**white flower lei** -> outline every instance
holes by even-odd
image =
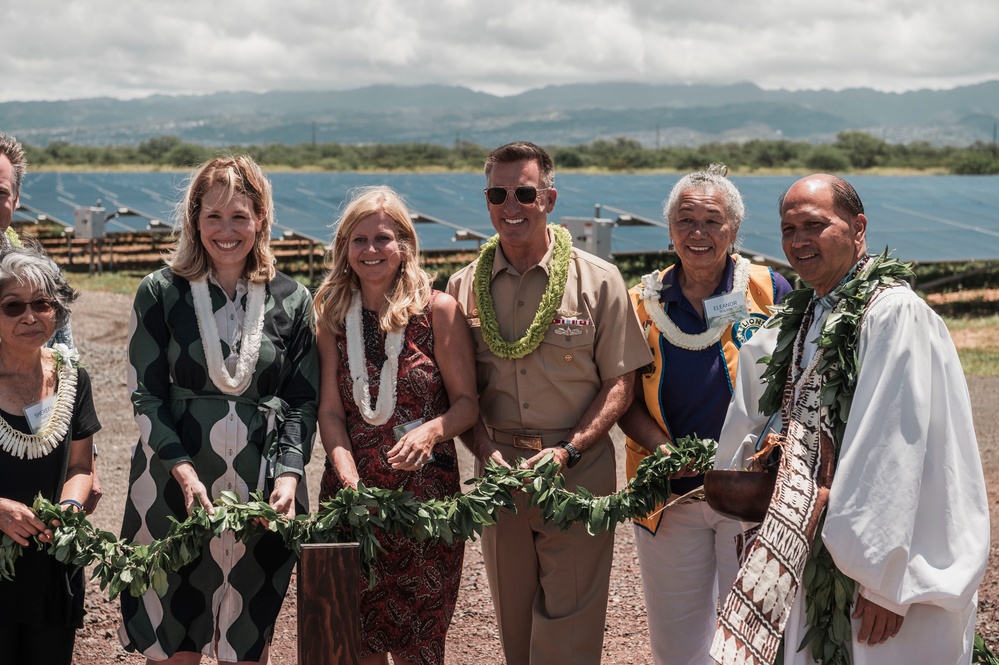
[[[646,302],[645,310],[662,335],[673,345],[691,351],[702,350],[716,344],[729,324],[714,326],[699,334],[689,334],[681,331],[665,312],[664,308],[658,305],[662,283],[659,278],[661,271],[656,271],[642,277],[642,291],[640,299]],[[744,293],[749,285],[750,261],[740,256],[736,261],[732,293]]]
[[[399,330],[387,332],[385,340],[385,348],[386,360],[381,369],[379,395],[374,409],[371,408],[371,400],[362,326],[361,297],[359,292],[355,290],[345,319],[348,365],[353,384],[353,398],[364,420],[371,425],[381,425],[388,421],[395,410],[399,356],[402,350],[406,326]]]
[[[57,448],[63,440],[69,428],[74,409],[78,376],[76,366],[79,356],[75,348],[71,349],[62,343],[53,346],[53,357],[59,377],[56,392],[57,397],[55,407],[37,434],[26,434],[11,427],[4,418],[0,418],[0,449],[20,459],[36,459],[47,455]]]
[[[263,327],[265,295],[266,289],[263,283],[251,282],[248,287],[245,320],[248,324],[244,328],[240,352],[232,351],[237,357],[235,376],[230,376],[222,357],[221,340],[215,320],[208,286],[205,278],[190,281],[195,312],[206,360],[209,376],[218,389],[227,394],[234,395],[241,394],[250,383],[259,355]]]

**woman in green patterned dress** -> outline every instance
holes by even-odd
[[[166,267],[144,278],[134,300],[129,344],[130,386],[140,437],[133,452],[122,536],[145,543],[165,536],[173,518],[183,521],[196,504],[212,513],[212,501],[229,491],[244,501],[259,490],[278,512],[290,516],[308,511],[304,472],[315,433],[318,374],[314,337],[309,325],[311,297],[306,288],[275,270],[269,244],[274,209],[269,181],[249,157],[217,157],[195,170],[178,210],[179,242]],[[148,660],[198,664],[203,654],[225,663],[266,662],[273,629],[296,560],[276,533],[259,534],[242,543],[229,531],[205,544],[199,558],[169,576],[169,587],[162,599],[151,589],[141,599],[122,594],[123,623],[118,633],[126,650],[141,652]]]

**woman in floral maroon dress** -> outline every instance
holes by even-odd
[[[339,221],[331,252],[330,271],[316,294],[314,306],[321,367],[319,425],[327,459],[320,497],[323,502],[345,485],[404,489],[420,500],[448,497],[460,491],[454,437],[472,427],[478,417],[473,344],[467,323],[454,298],[431,289],[430,280],[418,265],[419,247],[409,211],[399,195],[387,186],[362,189],[349,203]],[[418,542],[396,535],[378,533],[384,549],[375,562],[376,586],[369,590],[365,580],[360,603],[362,664],[387,663],[390,652],[396,664],[443,664],[445,639],[457,598],[464,549],[462,543]]]

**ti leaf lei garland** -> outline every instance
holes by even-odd
[[[820,394],[821,404],[828,407],[828,419],[831,425],[834,455],[838,457],[857,382],[860,323],[868,303],[880,289],[897,284],[913,275],[908,265],[889,257],[887,249],[877,257],[873,257],[850,279],[836,288],[830,295],[839,300],[824,322],[817,344],[822,356],[815,371],[825,378]],[[801,650],[810,643],[813,659],[817,662],[832,664],[851,663],[848,646],[851,641],[850,617],[856,583],[837,568],[821,538],[822,526],[820,522],[802,578],[806,600],[806,612],[809,628],[797,649]],[[814,293],[812,288],[794,291],[786,296],[783,304],[775,307],[777,313],[764,325],[779,328],[777,345],[771,357],[760,361],[769,363],[762,380],[768,385],[758,405],[762,414],[773,414],[781,409],[785,384],[792,375],[795,342]]]
[[[550,458],[532,469],[507,468],[490,461],[483,476],[465,482],[475,488],[443,500],[417,501],[411,492],[364,487],[343,488],[314,514],[288,518],[277,513],[258,492],[243,504],[233,492],[221,492],[212,516],[198,506],[184,522],[175,521],[164,538],[147,545],[126,541],[92,526],[83,512],[68,511],[38,496],[32,508],[46,525],[58,520],[61,526],[51,526],[54,535],[51,544],[39,544],[60,562],[80,566],[95,564],[93,576],[112,598],[125,591],[138,598],[151,588],[162,596],[168,588],[168,575],[199,557],[203,543],[229,529],[242,541],[265,530],[280,534],[286,546],[297,553],[305,543],[359,542],[363,568],[374,583],[372,563],[381,547],[378,531],[404,535],[415,540],[440,539],[448,543],[476,538],[484,527],[495,524],[500,508],[515,512],[514,491],[526,491],[545,519],[565,530],[575,523],[584,523],[590,535],[611,529],[614,525],[645,514],[670,498],[669,477],[686,464],[702,472],[713,467],[716,442],[689,437],[677,440],[678,451],[669,456],[658,450],[644,460],[625,489],[600,498],[579,487],[575,493],[565,489],[559,465]],[[12,579],[22,547],[4,533],[0,546],[0,579]]]
[[[533,321],[520,339],[512,343],[504,339],[499,331],[490,285],[495,254],[500,241],[498,234],[489,239],[482,247],[474,275],[473,287],[483,338],[491,351],[500,358],[509,359],[523,358],[535,350],[541,342],[557,311],[563,296],[568,275],[568,267],[572,246],[569,231],[554,225],[547,225],[554,235],[555,245],[546,288]]]

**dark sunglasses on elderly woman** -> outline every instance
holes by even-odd
[[[506,202],[509,192],[513,191],[516,198],[519,203],[525,205],[533,204],[537,199],[538,193],[544,191],[548,191],[552,188],[545,188],[539,189],[532,186],[506,187],[495,186],[484,189],[487,200],[490,204],[498,206],[502,205]]]
[[[27,307],[30,307],[35,314],[47,314],[52,312],[54,308],[54,301],[47,299],[37,299],[29,302],[25,302],[16,300],[11,300],[0,304],[0,310],[6,317],[13,318],[20,316],[24,313]]]

